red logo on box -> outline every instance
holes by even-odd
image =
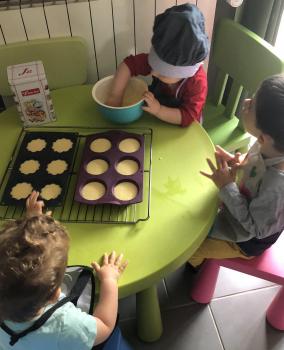
[[[40,89],[39,88],[35,88],[33,89],[25,90],[21,91],[22,96],[28,96],[40,93]]]

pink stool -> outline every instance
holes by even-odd
[[[275,328],[279,330],[284,330],[284,234],[282,234],[274,245],[268,249],[260,256],[249,260],[238,258],[216,260],[218,259],[208,259],[203,265],[196,282],[191,292],[191,296],[193,300],[199,303],[205,304],[210,302],[213,296],[217,280],[220,267],[221,266],[254,276],[273,282],[282,286],[282,287],[268,308],[266,315],[268,322]]]

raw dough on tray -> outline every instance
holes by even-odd
[[[99,175],[105,173],[109,167],[107,162],[105,160],[101,159],[94,159],[87,164],[86,169],[87,173],[91,174],[92,175]]]
[[[56,184],[47,184],[49,185],[45,185],[41,190],[40,194],[43,199],[47,200],[56,199],[60,194],[62,190],[60,186]]]
[[[104,138],[98,138],[91,142],[90,147],[91,151],[99,153],[101,153],[105,152],[111,148],[111,143],[108,139]]]
[[[134,138],[126,138],[119,143],[119,147],[120,151],[124,152],[125,153],[132,153],[138,151],[140,147],[140,145],[139,141]]]
[[[40,167],[40,163],[36,160],[25,160],[20,166],[19,171],[23,174],[27,175],[28,174],[32,174],[36,172]]]
[[[134,160],[129,159],[125,159],[121,161],[116,165],[116,169],[119,174],[126,175],[132,175],[136,173],[138,171],[139,167],[138,163]]]
[[[138,190],[136,185],[131,182],[125,181],[118,184],[114,187],[113,193],[116,198],[122,201],[128,201],[133,199],[137,196]]]
[[[103,196],[104,195],[106,190],[105,187],[102,183],[95,181],[94,182],[90,182],[84,186],[81,190],[81,195],[84,199],[89,200],[97,200]]]
[[[24,183],[19,183],[15,185],[12,189],[10,193],[11,197],[18,200],[22,199],[26,199],[32,192],[33,189],[31,184],[30,183],[22,182]]]
[[[41,139],[35,139],[31,141],[27,144],[27,150],[31,152],[39,152],[43,150],[46,146],[47,144],[45,140]]]
[[[64,173],[67,170],[68,166],[67,162],[63,160],[52,160],[47,166],[47,171],[49,174],[56,175]]]
[[[69,151],[72,147],[73,146],[73,142],[69,139],[63,138],[59,139],[57,139],[54,143],[53,141],[52,148],[54,152],[56,152],[61,153]]]

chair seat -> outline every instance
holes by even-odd
[[[247,260],[239,258],[218,260],[219,265],[261,278],[268,280],[281,285],[284,285],[284,233],[279,238],[276,243],[259,256],[250,260]]]
[[[284,331],[284,258],[283,250],[284,248],[284,235],[282,234],[274,245],[273,245],[258,257],[248,260],[239,258],[225,259],[208,259],[203,265],[197,280],[196,280],[191,292],[191,296],[193,300],[199,303],[205,304],[209,303],[212,299],[216,284],[220,267],[221,266],[225,267],[268,280],[281,285],[282,287],[275,296],[266,313],[267,319],[271,326],[279,330]]]
[[[215,145],[217,144],[225,148],[229,151],[233,151],[245,147],[247,147],[250,140],[250,135],[243,130],[239,126],[239,120],[235,115],[233,118],[229,119],[224,116],[224,112],[225,108],[223,105],[216,106],[208,100],[203,111],[204,121],[203,125],[210,137],[212,141]]]

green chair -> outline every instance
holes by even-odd
[[[14,43],[0,46],[0,95],[5,96],[11,96],[12,93],[8,83],[7,74],[7,66],[39,60],[43,61],[44,66],[49,86],[51,90],[74,85],[80,85],[85,83],[87,78],[87,47],[83,39],[78,37],[61,37],[63,38],[41,39]]]
[[[230,151],[246,149],[250,139],[250,135],[244,131],[239,119],[235,115],[241,94],[244,90],[250,96],[254,94],[262,80],[271,75],[278,74],[284,72],[284,62],[277,54],[275,50],[271,45],[249,30],[236,22],[226,19],[222,19],[217,26],[213,46],[212,59],[210,63],[216,65],[218,70],[213,93],[207,100],[203,113],[204,117],[204,126],[211,138],[214,144],[218,144]],[[229,75],[232,79],[232,84],[225,105],[223,104],[223,96]]]

